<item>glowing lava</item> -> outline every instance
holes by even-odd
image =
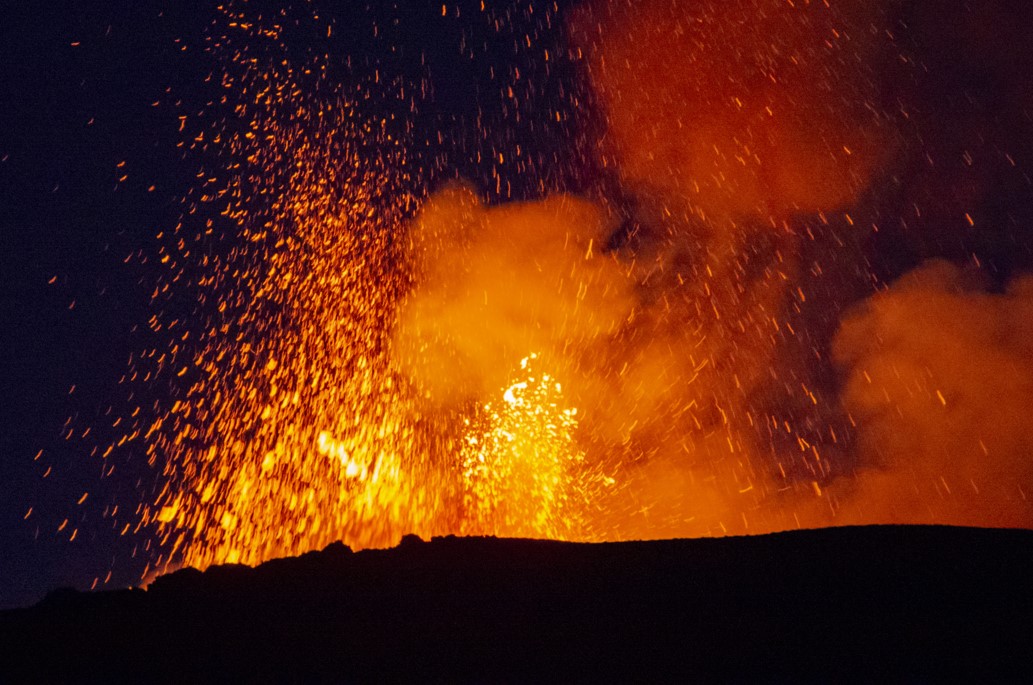
[[[461,451],[465,492],[463,532],[514,537],[547,537],[557,539],[584,539],[585,533],[581,519],[588,498],[585,455],[576,440],[577,408],[565,406],[561,383],[541,369],[537,353],[520,361],[520,372],[497,400],[486,403],[474,418],[465,420],[468,428]]]

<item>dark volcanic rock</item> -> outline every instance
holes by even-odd
[[[408,536],[397,549],[354,553],[342,545],[257,567],[223,566],[199,572],[190,568],[156,580],[149,589],[89,594],[61,590],[33,608],[0,613],[0,682],[338,682],[431,681],[450,682],[816,680],[832,681],[1033,680],[1033,532],[935,527],[870,527],[831,529],[742,538],[596,544],[448,537],[425,543]]]

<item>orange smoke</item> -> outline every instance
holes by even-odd
[[[617,539],[696,535],[785,527],[780,513],[761,509],[785,483],[774,483],[757,436],[768,419],[749,403],[770,362],[772,315],[778,314],[785,274],[778,269],[730,284],[673,265],[668,272],[667,254],[642,264],[635,253],[607,248],[613,226],[599,206],[568,196],[487,208],[465,187],[450,187],[429,198],[407,233],[416,275],[414,289],[400,305],[391,350],[392,363],[425,401],[424,413],[458,413],[470,428],[459,442],[468,493],[463,530],[580,539]],[[539,372],[529,384],[513,374],[518,362],[532,359]],[[543,376],[555,383],[555,396],[540,389]],[[563,506],[552,507],[553,497],[562,495]]]
[[[658,196],[669,210],[725,220],[745,215],[780,218],[797,213],[833,210],[850,204],[866,187],[885,154],[887,136],[874,113],[876,93],[871,74],[883,37],[874,4],[860,0],[792,3],[784,0],[704,0],[688,3],[648,0],[644,2],[591,3],[571,21],[571,33],[607,114],[608,132],[623,180],[641,194]]]
[[[408,233],[420,284],[400,308],[394,340],[394,359],[437,405],[486,396],[505,384],[514,365],[530,353],[571,361],[594,343],[614,335],[632,312],[632,282],[616,259],[604,250],[611,226],[601,210],[585,200],[560,196],[540,202],[485,208],[468,188],[460,186],[437,193],[425,205]]]
[[[860,457],[866,466],[849,486],[845,515],[858,522],[941,523],[965,525],[1033,527],[1033,436],[1029,429],[1029,412],[1033,404],[1033,276],[1018,277],[1003,294],[989,294],[969,275],[944,262],[931,262],[908,274],[884,292],[863,303],[844,319],[834,350],[847,380],[842,402],[858,424]]]

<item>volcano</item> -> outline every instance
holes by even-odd
[[[27,606],[58,586],[41,605],[0,615],[0,681],[253,681],[775,679],[859,680],[1022,677],[1029,648],[1029,537],[1033,532],[1033,68],[1033,4],[1004,0],[938,4],[922,0],[638,0],[454,0],[448,3],[227,0],[195,6],[151,0],[25,12],[0,26],[0,53],[15,115],[0,130],[0,286],[6,331],[0,484],[0,609]]]

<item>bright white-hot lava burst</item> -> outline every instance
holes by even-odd
[[[560,539],[581,539],[589,535],[583,520],[585,504],[593,499],[593,488],[605,487],[606,481],[598,475],[590,477],[584,454],[576,439],[577,409],[565,405],[562,384],[542,369],[538,355],[532,354],[520,361],[519,370],[501,396],[486,404],[472,417],[463,421],[467,428],[461,450],[464,493],[464,513],[463,532],[518,537],[546,537]]]
[[[487,194],[453,177],[432,184],[411,135],[427,85],[375,73],[346,87],[332,74],[330,55],[298,57],[283,46],[284,18],[224,7],[207,44],[218,71],[211,112],[183,114],[184,145],[204,161],[180,224],[159,236],[166,277],[154,296],[158,310],[148,326],[170,344],[137,357],[131,377],[171,379],[171,398],[140,433],[160,484],[138,508],[139,524],[158,531],[153,566],[254,563],[343,542],[356,548],[394,545],[404,534],[482,534],[594,541],[772,531],[796,526],[895,521],[1032,525],[1029,465],[1007,458],[1031,444],[997,417],[987,423],[952,407],[979,404],[985,394],[950,369],[975,343],[915,356],[908,322],[919,308],[943,331],[949,310],[967,310],[974,330],[989,316],[1012,333],[996,339],[993,364],[1033,379],[1021,345],[1031,289],[1025,280],[973,310],[947,267],[935,267],[851,311],[841,334],[811,332],[821,305],[834,301],[837,260],[800,247],[825,241],[848,253],[858,202],[890,162],[898,135],[892,117],[876,109],[871,63],[892,46],[892,33],[873,31],[880,18],[858,2],[793,3],[736,0],[695,3],[684,25],[665,2],[585,3],[565,17],[532,3],[516,3],[544,23],[567,22],[570,54],[605,120],[606,136],[581,154],[595,159],[607,179],[577,196],[542,186],[534,201],[508,202],[506,174],[531,173],[522,148],[495,152]],[[894,432],[903,422],[920,427],[957,458],[899,456]],[[503,89],[518,121],[520,70]],[[822,381],[814,367],[839,370],[846,392]],[[1006,388],[1013,405],[1028,399],[1029,388],[1018,382]],[[195,299],[190,317],[167,303]],[[633,211],[607,195],[617,185]],[[530,33],[514,49],[537,51]],[[315,13],[301,20],[330,34]],[[558,57],[544,48],[540,63],[553,65]]]

